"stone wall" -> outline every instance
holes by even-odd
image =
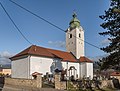
[[[117,78],[110,80],[102,80],[101,83],[100,87],[102,88],[106,87],[111,88],[115,88],[120,89],[120,79],[115,79]]]
[[[38,74],[37,79],[25,79],[11,78],[5,78],[4,80],[4,84],[6,85],[10,85],[21,86],[29,87],[33,88],[31,87],[36,88],[41,88],[42,86],[42,78],[40,74],[39,76]]]
[[[100,88],[106,88],[106,87],[110,88],[114,88],[114,86],[112,80],[102,80],[101,83]]]
[[[120,78],[118,84],[118,86],[116,82],[116,85],[115,84],[114,82],[113,84],[113,80],[105,80],[97,81],[98,86],[101,88],[117,88],[120,87]],[[67,87],[68,83],[65,82],[67,81],[61,81],[60,78],[61,78],[59,73],[57,74],[55,74],[55,89],[59,89],[63,90],[67,89],[68,85]],[[77,82],[70,82],[73,86],[73,87],[77,88],[77,87],[80,83],[76,81]],[[93,88],[96,88],[95,82],[93,82],[92,85]],[[117,87],[116,86],[117,85]]]
[[[60,88],[61,90],[65,90],[66,88],[66,82],[64,81],[60,81]]]
[[[60,74],[55,74],[55,89],[65,90],[66,88],[66,82],[60,80]]]

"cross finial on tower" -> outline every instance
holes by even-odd
[[[73,13],[73,18],[76,18],[77,16],[76,11],[75,13],[75,9]]]
[[[80,22],[77,18],[77,15],[75,11],[74,10],[72,17],[73,15],[73,17],[69,24],[71,29],[73,29],[77,27],[80,27]]]

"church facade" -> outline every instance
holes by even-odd
[[[64,72],[65,77],[69,77],[73,76],[77,79],[85,77],[90,77],[92,80],[93,76],[93,61],[92,61],[86,57],[85,58],[84,51],[84,31],[82,27],[80,26],[80,22],[77,18],[77,16],[74,12],[73,17],[73,18],[70,22],[69,27],[66,31],[66,51],[63,51],[46,48],[34,45],[31,46],[21,52],[10,58],[12,62],[12,78],[26,78],[30,79],[32,78],[32,74],[36,72],[40,73],[44,75],[47,73],[52,74],[56,73],[55,72],[55,70],[59,70],[61,72],[65,71]]]

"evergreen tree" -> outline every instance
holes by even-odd
[[[109,45],[105,47],[104,47],[100,49],[109,54],[108,56],[101,58],[103,59],[98,62],[98,63],[101,69],[102,70],[112,68],[116,70],[120,70],[120,0],[111,0],[110,6],[108,10],[104,12],[106,13],[105,14],[98,17],[100,17],[103,21],[104,19],[104,24],[103,22],[100,26],[105,29],[105,32],[99,33],[99,34],[103,36],[107,36],[109,41],[110,41]]]

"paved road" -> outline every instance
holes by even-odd
[[[14,86],[10,85],[6,85],[2,86],[0,83],[0,91],[64,91],[62,90],[58,90],[51,88],[43,88],[39,89],[35,88],[24,87]]]

